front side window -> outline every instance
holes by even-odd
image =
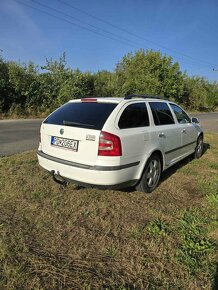
[[[189,117],[181,108],[174,104],[170,104],[171,107],[175,114],[179,124],[190,123],[191,121]]]
[[[152,113],[155,125],[166,125],[173,124],[175,123],[171,112],[167,104],[168,103],[160,102],[149,102],[149,103]]]
[[[119,120],[118,125],[120,129],[132,128],[149,126],[149,119],[146,104],[144,103],[137,103],[129,105],[125,108]]]

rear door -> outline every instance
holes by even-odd
[[[95,164],[97,158],[99,137],[102,128],[105,122],[117,104],[112,103],[100,103],[91,101],[87,102],[76,101],[78,102],[70,102],[61,107],[50,115],[43,123],[41,127],[41,148],[43,152],[52,156],[63,159],[84,164],[91,165]]]
[[[122,148],[123,152],[122,161],[125,164],[135,162],[137,162],[142,159],[142,156],[145,156],[146,152],[150,149],[148,148],[150,139],[149,136],[149,120],[147,108],[145,102],[136,102],[129,104],[130,103],[125,104],[121,112],[117,116],[116,125],[119,129],[119,135],[122,141]]]

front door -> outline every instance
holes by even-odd
[[[178,122],[178,125],[177,125],[180,130],[181,134],[182,148],[182,154],[185,155],[192,152],[194,149],[196,145],[197,133],[195,129],[193,123],[192,125],[191,120],[189,116],[178,106],[174,104],[170,104],[171,107],[175,115]]]
[[[167,166],[176,161],[182,154],[181,149],[182,151],[182,141],[180,128],[177,125],[170,109],[166,102],[161,102],[153,101],[149,103],[153,117],[153,121],[155,126],[154,131],[155,136],[159,142],[164,153],[166,166]]]

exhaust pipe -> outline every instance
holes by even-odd
[[[59,173],[58,171],[57,175],[54,170],[51,170],[50,172],[52,176],[54,181],[59,184],[65,188],[68,184],[67,180],[62,177]]]

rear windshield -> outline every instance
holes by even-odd
[[[57,110],[48,117],[48,118],[43,122],[47,124],[62,125],[76,127],[86,128],[98,130],[101,130],[104,124],[111,113],[118,104],[112,103],[104,103],[90,102],[88,103],[68,103],[64,105]]]

